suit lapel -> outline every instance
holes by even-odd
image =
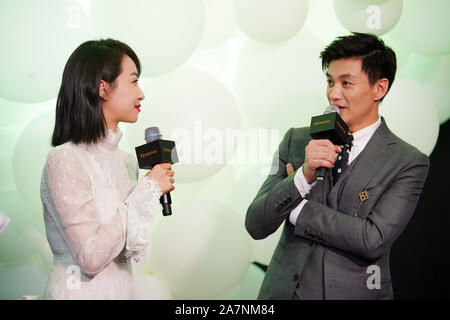
[[[331,208],[338,209],[342,206],[341,202],[350,202],[358,198],[358,194],[363,191],[372,178],[391,156],[394,150],[390,145],[395,143],[394,136],[388,128],[382,116],[382,122],[367,144],[364,149],[345,171],[343,175],[332,189],[327,198],[327,203]]]

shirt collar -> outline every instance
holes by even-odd
[[[362,149],[366,145],[377,129],[380,126],[381,122],[381,117],[379,116],[377,121],[374,123],[368,126],[353,133],[353,141],[352,145]]]

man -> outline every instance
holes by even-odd
[[[245,225],[253,239],[262,239],[274,233],[284,221],[283,230],[267,271],[258,299],[394,299],[389,267],[389,256],[391,246],[405,228],[415,209],[429,168],[428,158],[414,147],[394,135],[388,128],[385,120],[377,114],[379,105],[393,83],[396,69],[395,53],[378,38],[369,34],[354,33],[348,36],[339,37],[321,52],[322,66],[327,78],[327,97],[330,104],[339,107],[341,117],[349,127],[349,140],[346,146],[335,146],[328,140],[311,140],[308,128],[290,128],[279,146],[279,169],[277,173],[268,177],[248,209]],[[319,167],[326,167],[328,171],[324,180],[316,180],[316,172]]]

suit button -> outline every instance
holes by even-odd
[[[299,279],[299,275],[298,274],[294,274],[293,279],[296,283]]]

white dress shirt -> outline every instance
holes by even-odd
[[[378,120],[374,123],[368,126],[353,133],[353,140],[351,149],[349,155],[349,164],[362,152],[372,136],[381,123],[381,118],[378,116]],[[306,196],[315,185],[317,181],[315,181],[310,184],[308,184],[302,170],[303,166],[297,170],[294,179],[294,183],[303,198]],[[307,199],[303,199],[300,204],[291,211],[289,219],[294,226],[303,207],[308,200]]]

